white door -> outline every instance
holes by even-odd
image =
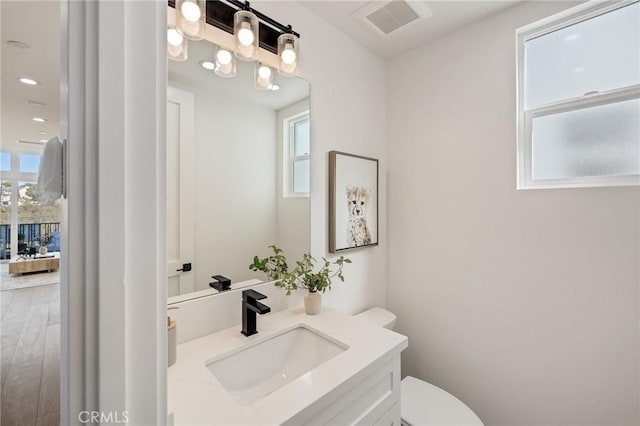
[[[194,291],[194,270],[185,270],[186,264],[192,265],[194,250],[194,197],[193,190],[194,178],[193,173],[194,167],[194,94],[168,86],[167,95],[167,257],[167,273],[168,293],[169,297]]]

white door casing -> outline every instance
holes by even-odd
[[[167,90],[167,281],[169,297],[194,291],[194,271],[185,272],[177,271],[183,268],[183,263],[192,263],[194,256],[194,97],[192,93],[169,86]]]

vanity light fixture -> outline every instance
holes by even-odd
[[[268,66],[258,62],[257,61],[255,65],[254,78],[254,84],[256,89],[263,90],[271,90],[273,86],[273,79],[274,77],[272,69]]]
[[[177,29],[170,26],[167,30],[167,54],[169,59],[176,61],[183,61],[187,60],[188,56],[188,43],[181,33],[177,31]]]
[[[280,59],[280,66],[279,71],[282,75],[289,76],[296,75],[298,70],[297,66],[298,62],[298,46],[299,42],[293,34],[285,32],[278,37],[278,55]]]
[[[299,59],[299,45],[300,34],[294,31],[290,25],[286,26],[255,9],[251,7],[249,1],[243,0],[168,0],[169,7],[175,7],[177,23],[184,18],[203,20],[202,28],[204,32],[205,23],[233,35],[234,39],[234,47],[232,53],[241,60],[252,61],[258,60],[260,47],[268,52],[279,55],[280,61],[279,72],[283,75],[288,76],[297,75]],[[185,28],[178,25],[177,29],[184,37],[192,39]],[[205,2],[207,11],[204,7]]]
[[[204,37],[206,13],[206,0],[176,0],[176,13],[177,30],[185,37],[191,40],[202,40]]]
[[[216,51],[215,58],[215,65],[214,72],[217,76],[225,78],[232,78],[236,76],[236,59],[230,51],[225,49],[219,46]]]
[[[257,16],[249,10],[244,9],[237,11],[234,15],[234,29],[235,51],[236,56],[240,59],[250,61],[256,60],[258,56],[259,42],[259,26]],[[245,7],[249,7],[247,2]]]

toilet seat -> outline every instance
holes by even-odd
[[[482,422],[472,410],[461,401],[446,391],[431,384],[408,375],[401,383],[401,409],[402,425],[411,426],[443,426],[447,425],[470,426],[483,426]]]

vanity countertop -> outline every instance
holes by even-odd
[[[331,392],[349,388],[405,349],[408,345],[407,337],[351,316],[326,308],[318,315],[306,315],[301,307],[269,314],[258,317],[258,334],[248,337],[243,336],[238,325],[177,345],[177,363],[168,368],[168,411],[172,412],[175,425],[217,424],[226,425],[269,425],[285,423],[308,407],[324,398]],[[207,368],[207,363],[213,359],[246,345],[250,345],[274,336],[286,329],[300,324],[308,326],[347,345],[348,349],[261,399],[248,405],[241,405],[218,381]]]

